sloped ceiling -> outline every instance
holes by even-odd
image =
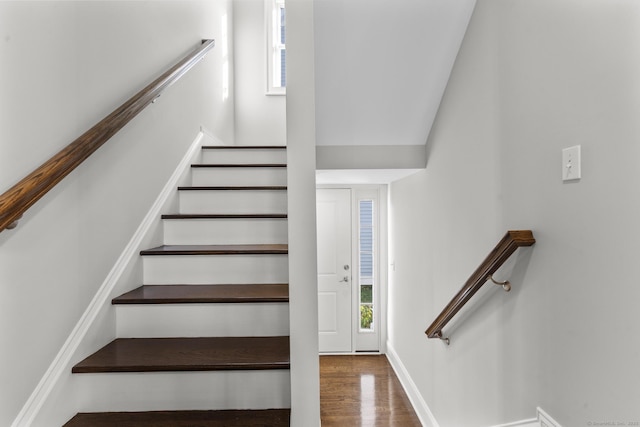
[[[425,145],[476,0],[316,0],[314,6],[316,106],[316,144],[320,146]]]

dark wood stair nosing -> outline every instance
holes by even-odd
[[[165,245],[140,251],[141,256],[196,255],[284,255],[288,254],[288,244],[258,244],[256,245]]]
[[[287,186],[180,186],[177,191],[287,191]]]
[[[181,304],[206,303],[289,303],[288,284],[272,284],[194,285],[183,284],[169,285],[144,285],[132,290],[112,299],[112,304],[117,305],[150,304]]]
[[[87,357],[72,368],[72,373],[86,373],[179,372],[210,371],[282,370],[290,369],[289,336],[255,337],[137,338],[117,338],[96,352]]]
[[[164,214],[160,217],[163,219],[287,219],[289,215],[285,214]]]
[[[235,163],[231,164],[205,163],[199,163],[195,164],[191,164],[191,168],[246,168],[286,168],[288,164],[278,163],[259,163],[239,164]]]
[[[291,408],[274,408],[272,409],[256,409],[240,410],[236,409],[216,410],[192,410],[111,412],[78,413],[62,427],[110,427],[114,426],[125,427],[215,427],[262,427],[266,426],[277,427],[289,427]]]
[[[273,145],[263,145],[265,146],[257,145],[236,145],[232,146],[220,145],[208,145],[200,147],[204,150],[232,149],[237,149],[244,150],[242,149],[253,150],[257,149],[278,150],[286,150],[287,146]]]

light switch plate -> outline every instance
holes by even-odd
[[[572,147],[566,148],[562,150],[562,175],[563,181],[572,181],[581,179],[581,145],[577,145]]]

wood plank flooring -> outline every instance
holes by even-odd
[[[384,355],[346,355],[344,356],[320,356],[320,365],[321,418],[323,427],[342,427],[346,426],[357,427],[422,427],[392,368]]]

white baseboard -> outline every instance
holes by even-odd
[[[513,422],[505,424],[496,425],[491,427],[540,427],[538,420],[534,418],[535,419],[530,419]]]
[[[200,134],[201,132],[203,138],[209,141],[205,141],[200,145],[227,145],[223,141],[213,134],[210,130],[205,127],[201,125],[200,128]]]
[[[10,427],[29,427],[34,421],[63,374],[67,372],[67,367],[103,307],[110,302],[111,294],[126,268],[138,254],[142,241],[154,222],[158,220],[163,207],[170,196],[174,193],[179,180],[198,151],[207,135],[201,131],[197,136],[165,186],[116,262],[87,308],[42,378]]]
[[[543,427],[561,427],[561,425],[543,410],[539,407],[537,409],[537,418],[538,424],[537,422],[536,426]]]
[[[421,422],[424,427],[439,427],[438,423],[430,409],[422,397],[410,376],[391,343],[387,341],[387,357],[414,408]],[[563,427],[539,407],[537,409],[537,417],[498,425],[490,426],[493,427]]]
[[[491,427],[561,427],[561,425],[550,416],[543,410],[539,407],[537,407],[537,417],[532,419],[525,420],[504,424],[496,425]]]
[[[387,357],[407,395],[419,419],[424,427],[439,427],[439,425],[430,409],[422,397],[417,387],[411,378],[407,370],[401,361],[392,344],[387,341]]]

